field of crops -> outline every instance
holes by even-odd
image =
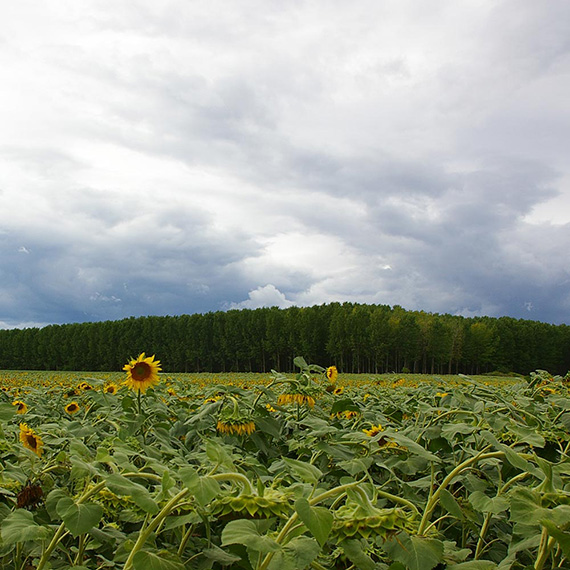
[[[448,377],[336,375],[334,367],[326,369],[297,360],[298,375],[209,375],[159,374],[156,362],[142,355],[117,373],[0,372],[0,567],[22,570],[68,568],[158,570],[240,568],[254,570],[348,569],[423,570],[439,569],[460,570],[570,568],[570,394],[566,379],[540,371],[525,379]]]

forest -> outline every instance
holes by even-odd
[[[41,328],[0,330],[0,370],[21,370],[117,371],[121,369],[126,359],[144,352],[161,360],[164,372],[267,372],[274,369],[284,372],[294,371],[293,359],[298,356],[323,366],[336,365],[341,373],[449,373],[478,374],[492,372],[527,374],[537,368],[564,375],[570,368],[570,327],[507,317],[466,317],[406,310],[399,306],[332,303],[307,307],[245,309],[183,315],[134,317],[113,321],[52,325]]]

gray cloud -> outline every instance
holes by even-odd
[[[570,89],[568,22],[570,7],[560,0],[545,5],[527,0],[463,4],[442,0],[425,6],[409,1],[395,3],[293,2],[285,6],[264,2],[191,4],[176,0],[165,5],[139,2],[136,7],[108,2],[87,2],[70,10],[49,2],[30,10],[25,2],[11,5],[5,16],[15,33],[0,35],[0,81],[7,87],[0,96],[0,326],[122,318],[131,315],[179,313],[241,307],[319,303],[344,300],[398,304],[410,308],[462,314],[508,315],[570,323],[567,246],[570,223],[570,178],[565,147],[570,131],[565,93]]]

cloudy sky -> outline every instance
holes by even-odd
[[[570,324],[570,3],[565,0],[435,0],[428,2],[405,0],[235,0],[81,0],[21,0],[4,4],[0,26],[0,328],[118,319],[130,316],[193,313],[244,307],[309,305],[340,301],[387,304],[440,313],[515,317]]]

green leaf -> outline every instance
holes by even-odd
[[[279,550],[279,544],[269,537],[261,535],[255,521],[246,519],[238,519],[228,523],[224,529],[221,536],[222,540],[222,546],[233,544],[241,544],[253,550],[263,553],[273,552]]]
[[[446,489],[442,489],[440,492],[440,502],[444,509],[449,513],[456,518],[460,520],[466,519],[460,506],[453,495]]]
[[[360,410],[359,406],[351,399],[345,398],[346,399],[339,400],[334,403],[331,409],[331,415],[333,415],[347,411],[354,411],[359,412]]]
[[[154,514],[158,513],[159,509],[158,505],[151,497],[150,493],[145,487],[118,474],[112,474],[106,478],[105,484],[115,495],[131,497],[134,503],[147,513]]]
[[[293,475],[301,481],[316,484],[322,476],[324,474],[315,466],[305,462],[288,458],[283,458],[283,462],[289,467]]]
[[[509,507],[509,501],[505,498],[501,496],[498,496],[491,498],[481,491],[475,491],[469,495],[469,501],[476,510],[486,513],[498,514],[508,509]]]
[[[386,541],[382,546],[383,549],[391,559],[401,562],[410,570],[430,570],[443,560],[444,545],[440,540],[415,536],[411,536],[404,532],[400,532],[394,537]]]
[[[305,498],[299,498],[295,503],[295,509],[298,515],[301,520],[317,540],[322,547],[326,542],[329,535],[332,529],[334,517],[330,511],[323,507],[312,507]]]
[[[399,432],[391,430],[387,430],[383,432],[385,437],[396,442],[401,446],[407,448],[411,452],[425,459],[436,462],[441,462],[441,459],[427,450],[416,442]]]
[[[76,537],[87,532],[93,527],[97,525],[101,519],[103,512],[102,506],[92,503],[75,503],[70,497],[64,497],[58,501],[56,509],[59,516],[62,518],[66,528]]]
[[[205,557],[209,559],[219,563],[222,565],[230,565],[241,560],[241,557],[225,551],[222,549],[214,545],[212,547],[203,550],[202,553]]]
[[[17,509],[7,516],[2,522],[0,532],[3,544],[8,545],[20,542],[29,541],[44,540],[49,536],[50,532],[48,528],[38,525],[35,521],[31,512],[23,509]]]
[[[6,422],[12,419],[15,414],[16,414],[17,410],[15,406],[10,403],[0,403],[0,421],[4,421]]]
[[[55,487],[47,496],[45,502],[46,509],[52,521],[59,520],[60,518],[57,512],[57,503],[63,498],[69,495],[61,488]]]
[[[365,553],[361,541],[353,539],[346,539],[339,544],[350,561],[360,570],[376,570],[376,565],[372,559]]]
[[[308,366],[307,362],[306,361],[303,357],[295,357],[293,362],[295,366],[299,367],[302,370],[306,369]]]
[[[303,536],[292,538],[283,549],[275,553],[271,561],[267,567],[267,570],[298,570],[306,568],[316,559],[320,551],[320,547],[314,539]]]
[[[138,551],[133,558],[133,566],[135,570],[184,570],[185,566],[178,557],[175,557],[166,551],[162,551],[157,554],[145,551]]]
[[[207,476],[202,477],[191,467],[186,467],[179,470],[179,475],[184,484],[191,492],[201,506],[205,506],[219,494],[221,490],[217,480]]]

